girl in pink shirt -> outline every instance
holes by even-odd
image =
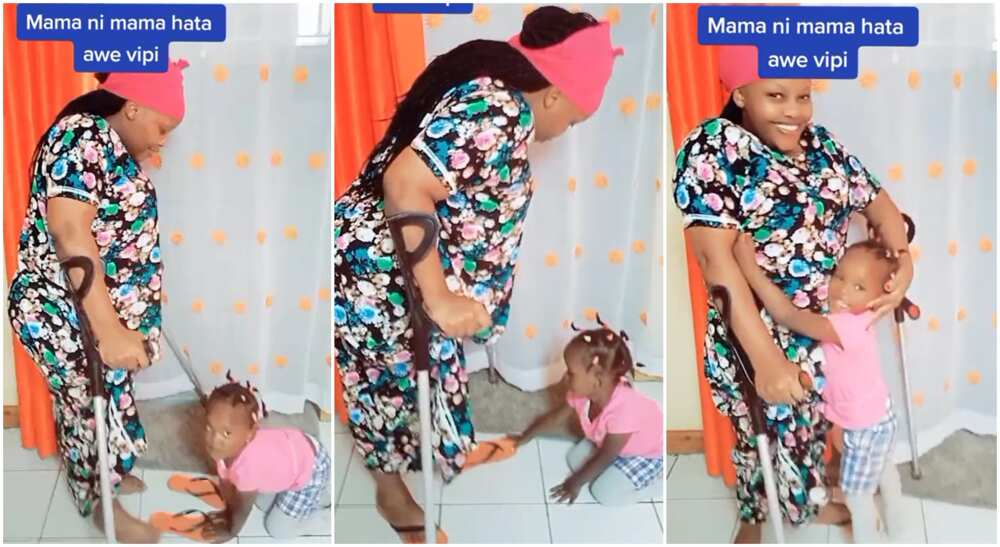
[[[572,339],[564,350],[569,390],[564,403],[535,421],[517,440],[517,446],[523,445],[542,431],[550,430],[575,415],[585,435],[568,453],[567,460],[572,472],[563,483],[551,489],[550,494],[555,500],[571,503],[577,498],[582,487],[589,484],[591,494],[599,503],[607,505],[626,505],[649,497],[655,480],[663,473],[664,424],[662,411],[657,403],[632,387],[625,377],[634,367],[625,332],[616,333],[605,327],[582,332]]]
[[[896,259],[875,241],[864,241],[850,246],[837,264],[827,290],[827,316],[796,307],[780,288],[773,284],[757,263],[754,244],[745,236],[740,236],[734,248],[734,255],[749,285],[775,321],[792,330],[820,341],[824,356],[823,377],[815,380],[823,399],[822,411],[828,420],[843,430],[843,438],[840,485],[851,513],[855,542],[860,543],[881,542],[880,529],[892,539],[901,533],[901,490],[899,476],[892,459],[897,421],[892,409],[888,388],[882,376],[876,333],[871,328],[875,314],[868,309],[868,304],[883,294],[883,287],[897,268]],[[880,525],[874,497],[876,489],[881,492],[886,512]]]

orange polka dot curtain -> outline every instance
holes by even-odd
[[[176,43],[171,46],[171,56],[187,58],[192,65],[185,71],[187,114],[162,153],[162,166],[150,172],[159,196],[161,240],[165,267],[164,326],[189,353],[200,380],[208,389],[225,381],[226,372],[257,385],[268,408],[284,413],[302,412],[308,400],[330,413],[332,405],[330,345],[330,204],[332,200],[331,141],[331,4],[228,5],[226,43]],[[164,396],[192,389],[172,353],[164,347],[165,361],[138,375],[137,393],[140,398]]]
[[[563,377],[562,348],[571,336],[570,321],[582,327],[596,327],[595,315],[630,334],[634,356],[654,373],[662,373],[662,264],[663,190],[660,178],[663,157],[662,92],[662,5],[564,5],[568,9],[584,9],[598,18],[612,21],[613,42],[625,48],[625,56],[618,59],[599,112],[552,143],[533,144],[529,150],[535,190],[525,225],[507,332],[498,341],[498,370],[507,381],[525,390],[538,390],[559,381]],[[425,41],[428,59],[467,41],[479,38],[505,40],[520,30],[524,15],[533,8],[519,5],[477,4],[472,15],[425,15]],[[478,345],[465,345],[470,371],[486,367],[485,352]]]

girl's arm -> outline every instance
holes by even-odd
[[[594,480],[610,466],[619,455],[633,433],[622,433],[618,434],[608,433],[605,437],[603,442],[586,463],[573,473],[561,484],[551,489],[550,493],[557,502],[565,501],[571,503],[575,500],[583,486]]]
[[[573,415],[573,409],[564,399],[561,405],[534,420],[534,421],[523,433],[516,437],[518,447],[528,442],[540,433],[548,432],[554,429],[560,424],[564,423]]]
[[[209,525],[204,529],[205,537],[216,543],[223,543],[237,536],[242,529],[252,510],[256,496],[256,492],[240,492],[233,483],[225,479],[221,479],[219,489],[225,506],[223,510],[212,514]]]
[[[900,305],[912,281],[914,272],[912,259],[908,251],[908,243],[905,223],[899,210],[886,191],[882,189],[862,212],[871,227],[873,227],[883,247],[892,251],[898,259],[898,268],[885,288],[886,294],[869,303],[869,308],[875,311],[875,321],[885,314],[890,312]]]
[[[733,249],[735,258],[750,287],[764,305],[768,312],[776,322],[796,332],[803,334],[819,341],[840,344],[840,339],[830,321],[822,315],[796,307],[783,291],[775,285],[757,263],[755,247],[749,236],[738,236]]]

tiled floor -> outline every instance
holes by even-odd
[[[667,543],[729,543],[735,533],[737,522],[735,492],[724,485],[721,479],[708,476],[705,470],[704,459],[701,455],[668,456],[667,495]],[[914,498],[905,498],[908,536],[904,543],[996,543],[997,511],[955,505]],[[787,543],[850,543],[851,539],[843,528],[825,525],[811,525],[797,530],[785,525],[785,539]],[[764,542],[773,541],[773,533],[769,526],[764,526]]]
[[[663,543],[663,515],[662,482],[658,482],[650,499],[629,507],[615,508],[599,506],[585,490],[573,505],[555,504],[547,499],[548,489],[562,482],[569,472],[564,457],[571,444],[570,440],[540,439],[524,445],[512,459],[464,472],[444,489],[437,480],[436,496],[439,521],[452,543]],[[378,514],[374,506],[374,490],[372,480],[354,451],[351,438],[338,424],[335,445],[335,536],[338,543],[399,543],[398,537]],[[423,499],[422,476],[412,473],[405,478],[418,502]],[[662,402],[659,383],[640,383],[642,389]],[[480,433],[478,438],[489,439],[499,436]]]
[[[80,518],[72,502],[57,458],[39,459],[36,452],[21,448],[19,429],[6,429],[4,433],[4,478],[3,531],[5,543],[103,543],[103,535],[89,520]],[[148,489],[144,494],[122,497],[123,504],[129,512],[145,519],[155,511],[177,511],[197,507],[211,509],[190,496],[167,490],[166,483],[171,471],[140,470],[139,475],[147,483]],[[229,543],[277,543],[264,531],[261,512],[255,508],[239,537]],[[297,543],[330,543],[329,519],[308,531]],[[164,534],[161,543],[195,543],[180,536]],[[321,438],[326,446],[330,446],[331,435],[329,427],[321,427]]]

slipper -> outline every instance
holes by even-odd
[[[211,477],[201,477],[182,474],[178,473],[169,477],[167,485],[169,489],[173,491],[184,493],[197,497],[210,506],[220,510],[225,508],[225,504],[221,496],[217,483]]]
[[[204,543],[210,542],[205,537],[203,531],[203,527],[207,519],[203,511],[196,510],[188,510],[177,513],[161,512],[156,512],[151,515],[149,520],[149,524],[162,532],[169,532],[186,537],[193,540]]]
[[[517,451],[517,440],[506,436],[492,441],[480,441],[475,449],[466,455],[466,461],[462,469],[468,469],[474,466],[489,463],[494,463],[508,459],[514,456]]]
[[[398,535],[403,544],[426,544],[425,526],[415,526],[397,527],[390,524],[390,526]],[[440,527],[436,527],[436,544],[448,544],[449,540],[447,535]]]

